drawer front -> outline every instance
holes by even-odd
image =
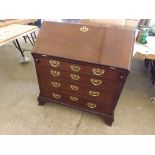
[[[75,73],[82,73],[89,74],[96,77],[96,78],[100,78],[104,77],[112,79],[119,79],[121,80],[126,78],[127,74],[124,70],[113,67],[104,66],[94,65],[86,63],[85,64],[85,65],[77,63],[73,63],[65,61],[60,60],[56,58],[53,58],[49,59],[45,57],[41,56],[40,56],[37,61],[38,61],[37,65],[44,67],[50,68],[53,69],[64,70]]]
[[[96,78],[96,77],[80,73],[76,73],[76,74],[72,72],[64,71],[48,68],[39,67],[37,70],[39,76],[48,79],[62,80],[63,79],[67,81],[81,84],[85,86],[87,86],[91,88],[92,89],[100,89],[106,92],[113,93],[113,94],[118,93],[116,92],[120,89],[122,82],[122,81],[117,80],[113,80],[106,78]]]
[[[75,94],[87,97],[88,98],[91,100],[96,101],[103,101],[108,104],[113,104],[114,100],[114,99],[117,94],[112,94],[102,90],[98,89],[96,89],[84,86],[77,83],[75,83],[63,80],[53,79],[44,78],[40,78],[40,84],[42,89],[46,90],[50,91],[49,92],[53,90],[66,92]]]
[[[50,91],[44,90],[42,96],[46,98],[50,99],[59,103],[63,103],[63,104],[78,108],[82,108],[82,109],[94,112],[103,113],[112,113],[113,107],[112,105],[109,105],[103,102],[101,102],[91,101],[91,100],[80,96],[76,94],[73,94],[60,91],[53,90],[49,92]]]

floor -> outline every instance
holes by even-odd
[[[150,101],[149,97],[155,96],[155,86],[152,85],[150,79],[150,74],[144,67],[143,61],[138,59],[134,57],[133,59],[131,72],[128,78],[122,93],[115,111],[115,120],[112,127],[105,125],[100,117],[93,114],[91,114],[63,106],[53,103],[54,104],[47,103],[43,106],[38,106],[37,98],[39,93],[38,85],[34,63],[32,59],[32,63],[21,65],[19,61],[21,56],[19,52],[18,52],[11,43],[0,48],[0,117],[0,134],[36,134],[34,135],[43,134],[51,134],[80,135],[78,134],[85,135],[91,134],[98,135],[102,134],[104,135],[119,134],[155,134],[155,103]],[[23,47],[30,50],[32,49],[31,45],[22,43]],[[30,51],[26,51],[25,54],[28,56],[32,57]]]

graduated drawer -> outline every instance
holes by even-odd
[[[49,93],[49,91],[46,90],[40,95],[51,100],[57,102],[61,104],[64,104],[72,107],[77,108],[84,110],[96,112],[101,113],[111,113],[113,109],[113,105],[105,104],[103,99],[101,102],[92,101],[88,98],[86,98],[77,94],[69,93],[61,91],[53,90],[52,89]]]
[[[44,69],[43,67],[39,67],[38,72],[40,77],[46,77],[46,79],[62,80],[66,80],[70,82],[73,82],[81,84],[87,86],[91,88],[105,90],[103,91],[109,92],[114,94],[117,93],[120,88],[122,84],[122,81],[117,80],[113,80],[106,78],[97,78],[94,76],[88,75],[81,73],[74,73],[66,71],[53,69],[49,68]]]
[[[35,58],[37,61],[36,65],[53,69],[63,70],[72,72],[77,73],[82,73],[89,74],[98,78],[104,77],[114,79],[118,79],[122,80],[126,78],[128,72],[125,70],[113,67],[103,66],[95,64],[83,62],[79,62],[71,60],[52,57],[52,58],[48,56],[44,56],[40,55],[39,57]]]
[[[40,84],[42,89],[44,90],[48,90],[49,92],[53,90],[66,92],[71,93],[72,93],[83,96],[90,98],[90,100],[101,101],[103,101],[108,104],[112,104],[114,102],[115,96],[118,94],[113,94],[106,91],[100,89],[96,89],[92,87],[84,86],[80,84],[67,81],[60,79],[62,80],[54,79],[44,78],[40,78]]]

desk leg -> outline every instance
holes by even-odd
[[[24,51],[26,51],[22,49],[19,43],[18,39],[14,39],[16,40],[12,41],[14,45],[20,52],[22,56],[21,63],[26,63],[30,62],[30,58],[24,56]]]

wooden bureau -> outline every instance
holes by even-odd
[[[123,87],[130,69],[130,63],[132,54],[134,37],[134,30],[126,28],[119,28],[92,26],[88,25],[51,22],[44,22],[38,36],[32,55],[34,56],[40,91],[39,98],[38,96],[39,105],[43,105],[47,102],[53,102],[62,104],[67,106],[94,113],[103,117],[107,125],[111,125],[114,120],[114,111]]]

